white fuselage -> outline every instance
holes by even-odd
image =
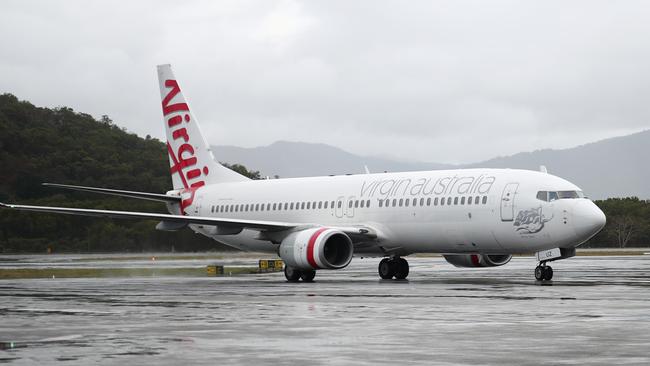
[[[574,247],[583,243],[598,232],[604,224],[604,214],[587,198],[538,199],[538,192],[581,192],[577,186],[565,180],[549,174],[534,171],[501,169],[468,169],[283,179],[211,184],[198,189],[192,205],[186,208],[187,214],[200,216],[313,224],[324,226],[341,226],[370,225],[377,231],[378,245],[355,245],[355,254],[380,255],[388,252],[403,255],[420,252],[439,253],[474,253],[499,254],[530,253],[551,248]],[[244,250],[277,252],[279,246],[269,240],[260,240],[256,231],[246,229],[237,234],[217,235],[212,228],[191,224],[192,229],[226,244]]]

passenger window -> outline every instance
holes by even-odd
[[[440,204],[441,206],[445,205],[445,201],[446,201],[444,197],[440,199]]]
[[[329,207],[334,208],[335,206],[335,201],[331,201],[331,206]]]
[[[354,205],[355,208],[358,208],[359,206],[359,201],[357,200],[355,200]]]
[[[318,204],[314,201],[312,204],[312,208],[315,209],[316,209],[317,205]]]
[[[487,204],[487,198],[488,198],[487,196],[483,196],[482,202],[483,204]]]
[[[318,208],[321,209],[322,207],[322,201],[319,201],[318,204]]]
[[[403,199],[399,199],[399,207],[402,207],[403,205]]]
[[[365,202],[366,201],[362,200],[360,202],[360,207],[363,208],[364,208],[365,204]]]
[[[459,197],[454,197],[454,205],[458,205],[458,200],[459,202],[458,198]]]
[[[383,207],[383,201],[384,200],[380,199],[379,198],[378,205],[380,208]]]
[[[405,207],[408,207],[409,205],[410,200],[409,199],[405,199]]]
[[[447,200],[447,205],[451,205],[452,201],[452,197],[448,197]]]
[[[287,210],[288,208],[288,204],[286,201],[284,204],[284,210]]]
[[[479,200],[480,198],[481,197],[477,196],[476,195],[474,203],[477,204],[479,204]]]
[[[472,197],[468,197],[467,200],[467,204],[470,205],[472,204]]]
[[[421,198],[420,201],[420,206],[424,206],[424,198]]]
[[[311,202],[307,202],[306,206],[306,210],[307,208],[309,210],[311,207]]]
[[[370,200],[367,200],[366,203],[366,207],[369,208],[370,208]]]
[[[274,202],[272,208],[274,211],[277,210],[277,204],[275,203]]]
[[[266,206],[267,211],[270,211],[271,209],[271,203],[267,203],[267,208]]]
[[[392,205],[393,207],[397,207],[397,199],[393,199]]]
[[[463,205],[465,204],[465,197],[461,197],[461,199],[460,204]]]
[[[291,202],[290,205],[290,210],[293,210],[294,208],[294,202]]]
[[[434,206],[437,206],[438,205],[438,201],[439,201],[438,197],[435,197],[434,200]]]
[[[338,201],[338,208],[341,208],[342,206],[342,201]]]
[[[412,205],[413,206],[417,206],[417,198],[413,198]]]
[[[426,202],[427,202],[427,206],[430,206],[431,204],[431,198],[429,197]]]
[[[353,201],[349,201],[349,208],[352,208],[353,204]]]

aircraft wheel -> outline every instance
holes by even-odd
[[[378,270],[379,276],[383,279],[392,279],[395,275],[395,268],[394,261],[388,258],[385,258],[380,261],[378,268]]]
[[[541,281],[544,280],[544,267],[538,265],[535,269],[535,278],[537,281]]]
[[[395,266],[395,278],[399,280],[403,280],[404,279],[408,276],[409,272],[409,264],[407,260],[403,258],[396,258],[395,260],[394,258]]]
[[[306,270],[301,272],[300,277],[304,282],[313,282],[316,272],[315,270]]]
[[[285,276],[288,282],[298,282],[301,276],[301,271],[289,266],[285,266],[284,271]]]
[[[544,268],[543,273],[543,279],[547,281],[551,280],[553,277],[553,269],[549,266],[545,266],[547,267],[542,267]]]

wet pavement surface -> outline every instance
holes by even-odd
[[[515,258],[506,266],[487,269],[456,269],[441,258],[410,258],[411,270],[408,281],[381,281],[376,274],[377,259],[355,259],[347,270],[318,272],[315,283],[286,283],[281,273],[224,277],[155,277],[0,280],[0,362],[12,365],[54,364],[88,365],[139,364],[175,365],[186,364],[297,365],[452,364],[650,365],[650,255],[617,257],[579,257],[553,263],[555,278],[544,286],[533,279],[534,258]],[[19,262],[1,256],[0,266],[66,266],[70,262],[53,262],[46,256],[25,257]],[[182,259],[156,265],[203,266],[216,261]],[[121,266],[138,265],[126,261],[87,262],[82,265]],[[256,259],[236,261],[256,265]]]

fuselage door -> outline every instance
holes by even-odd
[[[505,187],[501,199],[501,217],[502,221],[513,221],[514,217],[515,199],[519,183],[508,183]]]
[[[344,201],[345,197],[343,196],[339,196],[336,202],[335,211],[335,216],[338,218],[342,218],[343,216],[345,200]]]

